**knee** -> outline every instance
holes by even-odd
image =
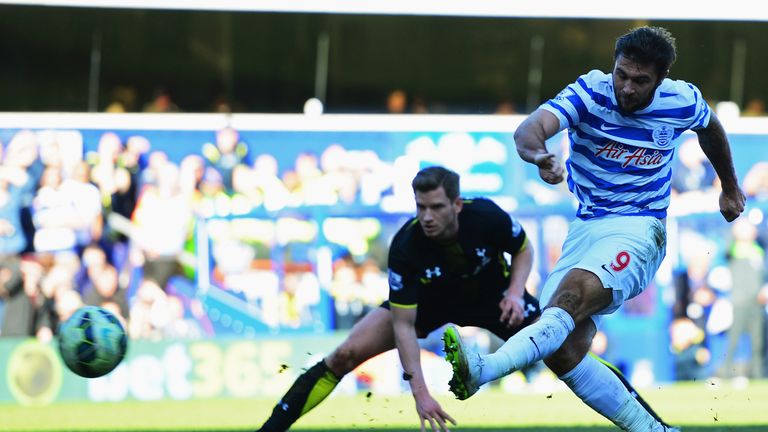
[[[335,373],[338,376],[343,376],[350,372],[361,363],[358,353],[351,347],[343,345],[335,350],[331,355],[326,358],[326,363],[331,371]]]
[[[544,360],[544,361],[548,368],[554,372],[557,376],[561,376],[572,370],[574,368],[580,363],[586,354],[582,349],[566,343],[561,346],[557,351]]]
[[[613,298],[611,289],[604,288],[599,278],[594,274],[588,271],[579,269],[574,269],[569,271],[559,285],[548,305],[558,307],[568,312],[571,316],[576,324],[583,322],[592,315],[609,306]]]

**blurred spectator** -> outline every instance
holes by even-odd
[[[205,161],[200,155],[192,154],[184,157],[180,164],[179,180],[181,193],[193,201],[197,199],[200,192],[200,187],[205,171]]]
[[[680,228],[679,243],[685,246],[680,251],[682,264],[686,265],[685,272],[679,275],[676,281],[678,287],[677,300],[674,312],[676,316],[686,316],[695,321],[697,325],[703,329],[708,319],[708,312],[716,299],[716,294],[708,283],[708,277],[716,250],[716,245],[712,240],[689,228]]]
[[[84,227],[86,223],[77,212],[77,197],[72,189],[62,189],[62,181],[59,167],[47,167],[41,178],[39,188],[33,202],[33,221],[35,225],[34,244],[35,250],[39,252],[75,252],[77,244],[76,229]]]
[[[57,324],[67,320],[78,309],[84,306],[81,294],[72,289],[63,289],[58,291],[53,303],[54,305],[55,321],[56,325],[50,326],[43,326],[39,329],[37,334],[38,338],[42,338],[41,331],[51,333],[54,328],[55,330]],[[119,314],[115,313],[118,318],[122,318]]]
[[[768,162],[762,161],[757,161],[749,170],[745,176],[743,182],[744,191],[748,198],[764,199],[768,198]]]
[[[171,113],[180,112],[180,109],[173,100],[169,91],[164,88],[157,88],[153,93],[153,99],[143,106],[143,112],[148,113]]]
[[[0,325],[0,336],[7,337],[19,336],[26,337],[31,336],[34,331],[34,308],[29,298],[25,293],[22,278],[19,259],[13,255],[0,257],[0,301],[4,301],[4,313]]]
[[[33,220],[36,230],[34,237],[35,250],[39,252],[80,252],[85,245],[101,237],[101,202],[98,189],[88,182],[88,166],[83,162],[77,165],[73,173],[73,178],[62,181],[60,168],[56,166],[46,167],[40,182],[40,186],[33,202]]]
[[[173,163],[166,163],[158,168],[156,185],[147,187],[140,196],[132,218],[134,235],[133,239],[141,255],[137,256],[139,262],[143,261],[144,277],[155,281],[164,289],[170,277],[179,272],[178,258],[182,252],[190,230],[192,219],[192,213],[189,200],[179,191],[179,170]]]
[[[110,96],[110,101],[104,111],[108,113],[123,113],[135,111],[136,105],[136,92],[133,87],[124,85],[118,85],[112,89]]]
[[[130,217],[135,209],[137,198],[137,193],[134,178],[129,171],[124,168],[118,168],[115,172],[115,190],[109,197],[104,210],[108,217],[107,231],[104,236],[105,244],[110,250],[112,261],[119,271],[124,270],[127,259],[129,246],[129,231]]]
[[[401,89],[395,89],[388,94],[386,101],[386,112],[390,114],[402,114],[406,113],[407,109],[408,101],[407,95],[405,91]]]
[[[228,97],[224,94],[218,94],[215,98],[211,104],[210,108],[210,112],[217,113],[229,114],[233,112],[233,105]]]
[[[264,204],[264,193],[256,183],[256,175],[255,171],[246,165],[240,164],[235,167],[232,174],[233,191],[232,202],[233,212],[247,213],[252,209],[260,207]]]
[[[49,341],[58,327],[59,323],[67,319],[75,310],[83,305],[81,294],[76,291],[74,285],[75,275],[80,262],[76,255],[52,255],[48,254],[37,257],[41,262],[43,271],[39,280],[39,288],[30,284],[26,286],[28,295],[33,299],[37,312],[37,325],[36,336],[43,341]],[[36,268],[30,265],[31,272],[37,272]]]
[[[373,260],[365,260],[360,263],[356,262],[351,254],[346,254],[334,263],[334,269],[330,292],[333,297],[334,305],[336,328],[341,329],[349,329],[363,316],[371,309],[377,307],[388,295],[388,283],[386,275]]]
[[[310,272],[285,272],[283,280],[283,287],[279,294],[278,302],[280,313],[280,324],[287,327],[296,328],[313,323],[313,318],[311,308],[318,304],[320,294],[319,283],[314,273]]]
[[[21,253],[26,247],[26,240],[23,229],[21,220],[22,208],[22,189],[18,186],[11,183],[4,176],[4,167],[0,164],[0,257],[7,256],[13,256]]]
[[[76,238],[76,246],[79,253],[84,247],[94,241],[98,241],[101,238],[103,229],[102,208],[102,203],[100,193],[97,187],[90,183],[90,167],[84,160],[75,165],[70,178],[63,181],[61,187],[65,194],[74,197],[74,210],[77,220],[75,232]]]
[[[514,103],[511,99],[505,99],[500,101],[496,107],[495,114],[504,115],[518,114],[518,111]]]
[[[208,143],[203,145],[202,153],[209,165],[219,171],[223,178],[223,183],[227,193],[233,193],[232,176],[232,172],[236,166],[243,163],[247,163],[246,158],[248,154],[248,148],[246,144],[240,141],[240,136],[237,130],[227,127],[216,132],[216,144]]]
[[[288,189],[291,193],[291,206],[314,205],[332,205],[337,203],[338,199],[337,191],[331,179],[325,177],[323,171],[320,169],[318,157],[313,153],[309,152],[303,152],[296,157],[294,170],[286,172],[283,177],[283,181]]]
[[[701,148],[696,137],[692,137],[683,142],[679,147],[678,153],[679,163],[673,170],[671,187],[677,192],[682,193],[705,190],[712,187],[716,179],[716,174],[714,169]]]
[[[101,192],[102,196],[109,197],[115,190],[114,179],[114,174],[118,159],[123,147],[121,139],[118,135],[112,132],[105,132],[99,139],[96,152],[90,152],[86,156],[86,160],[91,166],[91,179],[97,186]]]
[[[30,200],[36,189],[44,167],[38,156],[38,148],[37,137],[34,132],[27,130],[21,130],[14,135],[4,150],[2,164],[7,173],[13,175],[13,180],[9,179],[10,182],[21,187],[24,194],[28,194]],[[27,201],[24,205],[28,205]]]
[[[185,307],[182,299],[177,296],[169,295],[167,298],[167,312],[169,319],[167,323],[162,330],[163,338],[178,339],[200,339],[203,335],[203,331],[201,326],[194,319],[186,317]]]
[[[86,291],[88,287],[93,285],[93,275],[99,273],[109,264],[105,250],[97,243],[93,243],[84,248],[81,259],[81,265],[76,274],[75,279],[76,286],[81,293]]]
[[[339,144],[331,144],[321,153],[319,161],[319,166],[322,172],[323,181],[328,189],[332,190],[336,197],[336,201],[340,201],[345,204],[353,204],[357,203],[360,178],[370,170],[367,163],[360,157],[355,159],[354,155],[362,153],[349,151]]]
[[[21,224],[26,242],[25,252],[33,251],[34,226],[31,214],[31,204],[39,183],[44,167],[38,156],[37,138],[35,133],[29,130],[21,130],[14,135],[4,150],[0,170],[4,171],[4,178],[12,185],[19,188],[18,199],[21,205]]]
[[[138,186],[139,194],[143,193],[146,187],[156,186],[160,170],[167,164],[169,163],[168,157],[166,153],[162,151],[152,151],[148,157],[147,165],[141,172],[139,179],[139,184]]]
[[[128,304],[125,290],[120,288],[118,278],[118,273],[114,267],[110,265],[105,265],[101,269],[93,268],[89,272],[89,284],[84,289],[82,295],[84,303],[89,305],[102,306],[106,303],[112,303],[117,306],[116,315],[123,317],[124,321],[128,316]]]
[[[8,180],[4,177],[4,167],[0,164],[0,261],[9,258],[14,258],[24,250],[27,242],[23,230],[21,222],[21,189],[13,185],[9,184]],[[5,302],[8,296],[8,291],[0,288],[0,325],[2,325]],[[2,153],[0,150],[0,162],[2,159]]]
[[[143,169],[146,162],[145,158],[151,149],[151,144],[148,139],[143,136],[135,135],[127,138],[123,151],[119,154],[117,162],[117,167],[127,170],[131,177],[132,184],[137,185],[139,184],[140,171]]]
[[[673,320],[669,330],[671,343],[670,349],[674,357],[675,378],[682,381],[689,380],[694,380],[706,378],[706,371],[705,367],[710,361],[710,354],[708,349],[704,345],[705,332],[689,318],[685,317],[680,317]]]
[[[229,213],[229,197],[226,193],[222,176],[216,169],[209,167],[206,168],[200,184],[199,196],[199,201],[197,205],[197,210],[200,215],[206,217],[210,217],[219,214]]]
[[[729,264],[732,280],[731,301],[733,305],[733,323],[728,333],[728,348],[723,366],[723,374],[727,377],[748,375],[754,379],[761,378],[763,374],[763,354],[765,313],[764,307],[759,301],[761,291],[765,282],[765,250],[757,241],[758,230],[747,218],[738,218],[732,226],[733,242],[728,252]],[[747,370],[736,370],[734,360],[740,340],[744,335],[749,335],[751,343],[750,347],[751,357]]]
[[[36,134],[39,150],[39,161],[48,166],[58,166],[61,170],[63,177],[67,178],[71,177],[78,164],[83,163],[83,139],[82,134],[78,131],[67,131],[46,130],[36,132]]]
[[[167,306],[167,295],[163,290],[154,280],[146,279],[140,284],[135,300],[131,306],[129,314],[130,318],[128,331],[131,338],[138,339],[148,339],[157,340],[162,337],[162,330],[170,319]]]
[[[743,110],[741,111],[741,115],[747,117],[766,116],[765,103],[760,97],[754,97],[749,99],[745,105]]]
[[[253,164],[253,171],[255,187],[260,191],[263,197],[264,207],[269,211],[279,210],[285,207],[288,203],[290,195],[289,191],[279,176],[279,168],[278,163],[274,156],[270,154],[261,154],[255,160]]]
[[[424,97],[420,95],[416,95],[413,99],[411,106],[411,112],[414,114],[429,114],[429,108],[427,103]]]
[[[112,142],[109,154],[104,156],[106,160],[104,169],[109,178],[105,187],[100,187],[103,211],[107,218],[106,230],[100,243],[106,248],[110,256],[110,260],[119,272],[121,280],[127,280],[129,272],[128,260],[129,254],[129,237],[131,229],[130,219],[135,209],[138,197],[139,185],[141,179],[142,159],[151,147],[149,141],[142,136],[136,135],[127,138],[124,148],[119,143],[119,138],[113,136],[109,138]]]

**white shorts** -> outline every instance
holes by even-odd
[[[661,264],[666,252],[666,229],[664,223],[655,217],[639,216],[614,216],[587,220],[576,219],[570,224],[561,255],[554,268],[546,280],[540,298],[542,309],[548,304],[561,281],[569,270],[576,268],[586,270],[596,275],[601,281],[604,287],[613,290],[613,302],[591,318],[597,327],[600,323],[600,316],[612,313],[625,301],[638,295],[647,287]]]

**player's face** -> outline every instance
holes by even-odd
[[[642,65],[623,56],[619,56],[616,60],[612,76],[615,94],[620,110],[626,113],[631,113],[644,108],[649,105],[653,98],[656,89],[658,85],[665,76],[659,76],[655,69],[654,65]]]
[[[448,241],[454,239],[458,232],[458,215],[462,207],[462,200],[458,198],[452,201],[446,195],[445,190],[441,187],[428,192],[416,192],[417,217],[424,232],[427,237],[433,240],[440,241]]]

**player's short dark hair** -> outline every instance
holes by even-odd
[[[661,76],[667,73],[669,69],[676,59],[676,49],[675,40],[669,31],[661,27],[655,27],[645,26],[633,29],[629,32],[618,38],[615,45],[614,60],[621,56],[638,63],[642,65],[654,65],[658,74]]]
[[[459,175],[455,172],[440,166],[432,166],[420,170],[414,178],[412,182],[412,187],[414,192],[429,192],[442,186],[447,196],[450,200],[454,200],[460,196]]]

